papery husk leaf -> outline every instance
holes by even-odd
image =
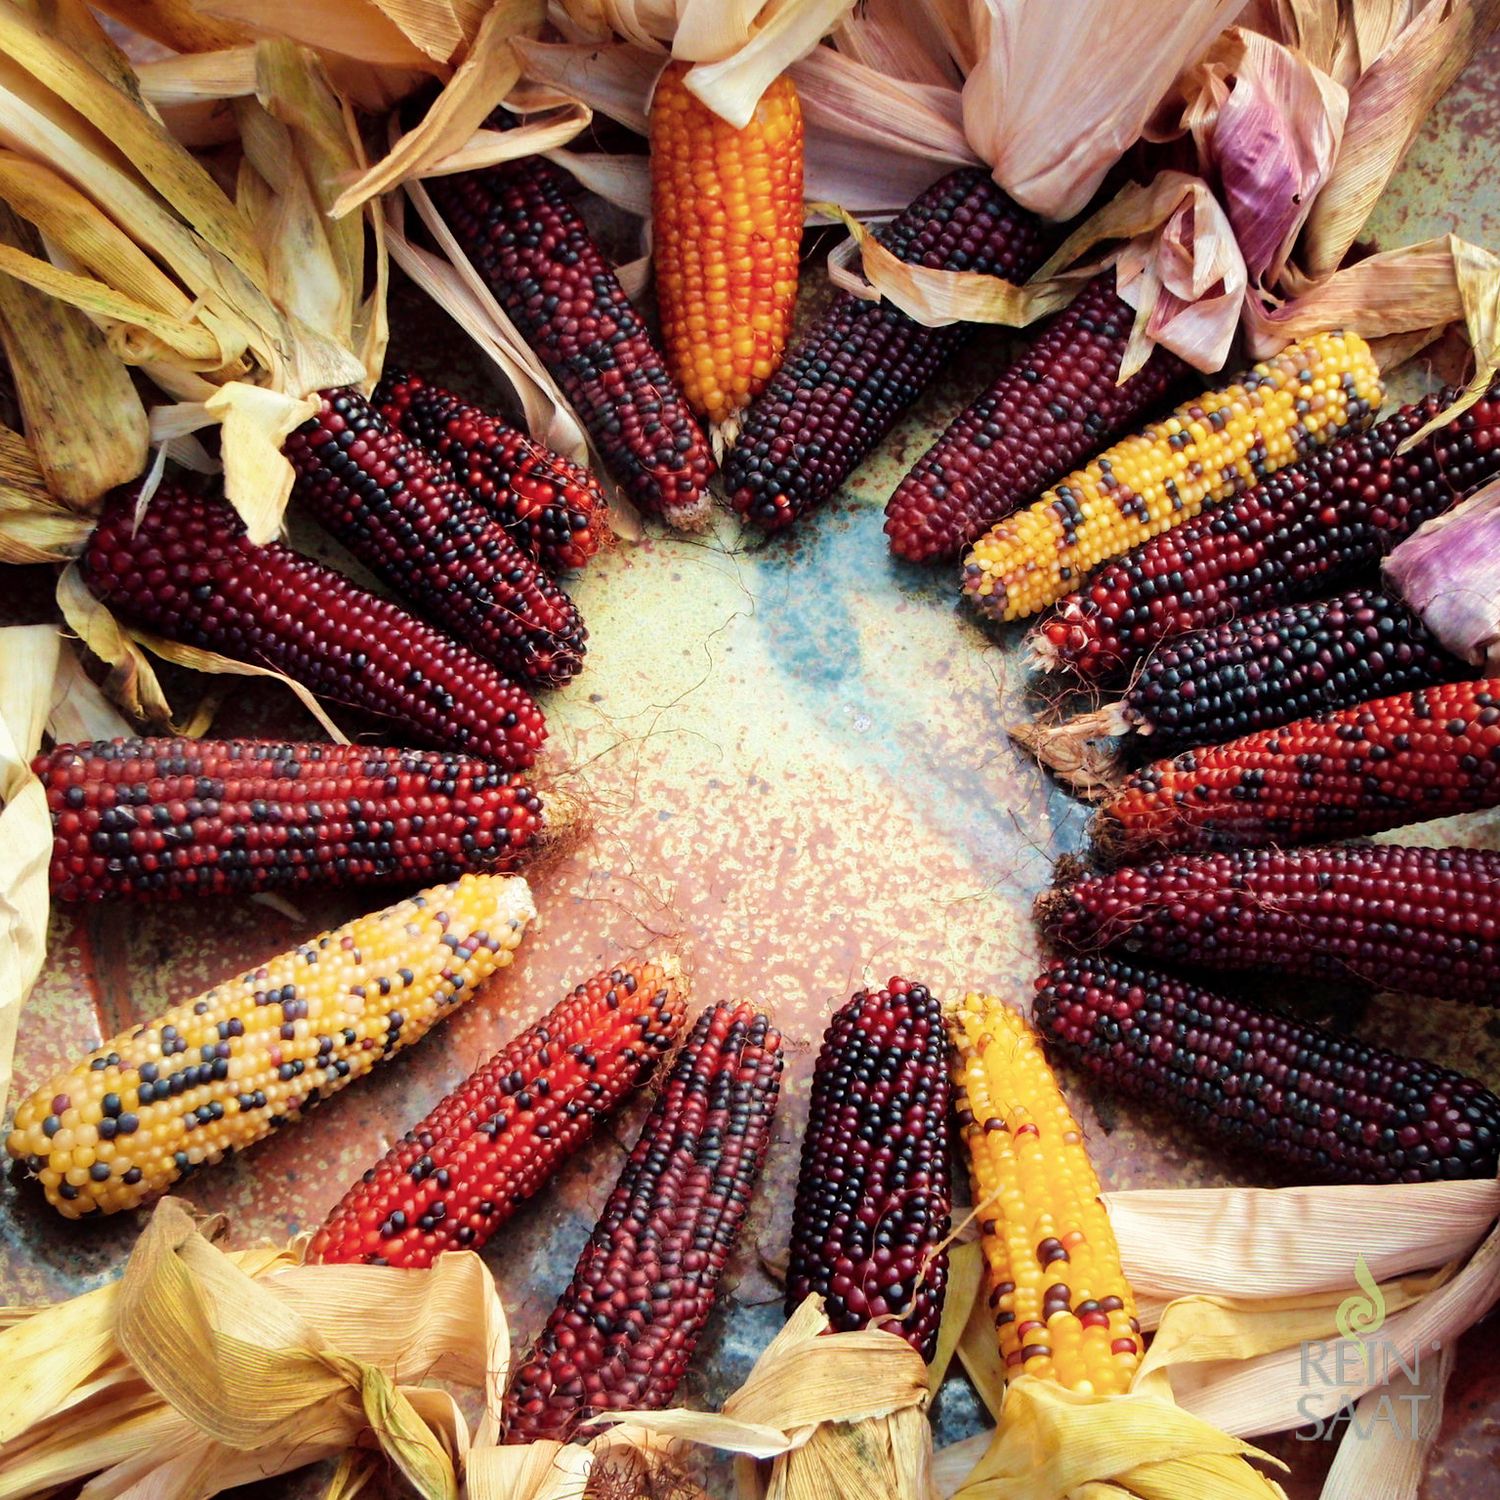
[[[365,0],[319,0],[315,5],[299,0],[194,0],[198,8],[207,15],[229,21],[254,36],[285,39],[362,62],[445,77],[447,70],[412,43],[398,26]]]
[[[20,0],[20,8],[29,12],[47,32],[72,50],[118,89],[139,99],[139,88],[134,68],[125,54],[104,29],[90,7],[81,0]]]
[[[292,431],[317,413],[319,404],[315,396],[301,398],[241,382],[228,382],[204,403],[207,414],[222,425],[221,452],[227,498],[245,522],[249,539],[258,546],[275,539],[296,477],[281,448]]]
[[[984,1257],[978,1241],[953,1246],[949,1251],[948,1277],[935,1352],[928,1368],[929,1392],[935,1396],[948,1371],[970,1310],[979,1296],[984,1274]]]
[[[831,32],[831,42],[838,52],[886,78],[942,87],[956,91],[963,79],[949,31],[938,6],[911,6],[903,0],[866,0]]]
[[[345,1451],[336,1470],[322,1496],[322,1500],[356,1500],[379,1475],[381,1468],[380,1460],[369,1451],[352,1449]]]
[[[397,27],[413,46],[435,62],[442,63],[449,61],[464,41],[464,34],[457,17],[448,0],[371,0],[381,13]]]
[[[568,172],[588,191],[641,218],[648,219],[650,214],[651,186],[649,157],[606,153],[577,153],[564,150],[552,150],[545,153],[548,159]],[[616,267],[619,276],[622,268]]]
[[[171,724],[171,711],[153,668],[131,634],[123,628],[108,609],[87,589],[77,563],[69,563],[58,579],[56,594],[58,605],[66,624],[92,653],[112,668],[104,686],[107,694],[134,721],[160,727]]]
[[[0,563],[46,563],[67,559],[79,549],[92,529],[92,520],[55,500],[48,491],[30,444],[22,435],[0,425]]]
[[[592,122],[592,112],[585,104],[569,100],[560,111],[549,113],[545,120],[531,119],[506,131],[477,129],[460,145],[429,163],[419,174],[424,178],[482,169],[530,155],[554,155],[556,149],[575,139]],[[637,159],[623,156],[605,158],[628,164]]]
[[[48,732],[55,742],[68,743],[130,736],[131,727],[86,673],[75,651],[66,643],[60,652],[47,726]]]
[[[254,94],[257,82],[257,47],[253,43],[214,51],[173,56],[142,62],[136,67],[141,95],[159,108],[209,101],[225,101]]]
[[[518,37],[513,44],[522,61],[524,78],[551,86],[643,136],[648,133],[648,113],[651,91],[665,60],[660,53],[627,43],[597,44],[546,43]]]
[[[180,53],[209,52],[233,47],[246,41],[246,33],[236,26],[206,15],[195,0],[99,0],[97,9],[121,21],[134,30]]]

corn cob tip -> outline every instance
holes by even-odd
[[[1096,741],[1112,739],[1126,732],[1129,727],[1120,704],[1111,704],[1056,724],[1030,723],[1011,725],[1007,731],[1011,738],[1075,793],[1089,800],[1104,798],[1119,786],[1124,761],[1117,747],[1101,747]]]

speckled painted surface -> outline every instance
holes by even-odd
[[[239,1242],[314,1226],[355,1175],[497,1044],[619,954],[676,948],[693,976],[698,1000],[762,996],[787,1035],[790,1057],[775,1145],[740,1253],[683,1395],[691,1403],[716,1401],[737,1383],[779,1322],[779,1292],[761,1266],[784,1247],[811,1061],[828,1012],[860,984],[901,972],[946,994],[977,985],[1020,997],[1040,965],[1028,911],[1057,854],[1077,844],[1085,815],[1010,747],[1001,726],[1029,711],[1016,633],[988,637],[957,609],[952,577],[891,562],[881,532],[882,500],[930,436],[979,388],[1006,341],[986,334],[857,474],[839,500],[789,537],[767,544],[726,520],[701,540],[654,537],[596,560],[574,588],[591,630],[589,669],[548,703],[553,764],[585,779],[596,822],[592,840],[534,879],[543,922],[512,969],[424,1045],[324,1105],[308,1122],[182,1188],[199,1208],[227,1212]],[[297,920],[252,902],[54,913],[48,966],[24,1018],[16,1065],[18,1086],[40,1082],[64,1055],[380,899],[333,893],[301,901]],[[1500,246],[1498,40],[1435,113],[1368,234],[1383,247],[1454,229]],[[643,1112],[637,1106],[586,1148],[487,1250],[518,1340],[538,1326],[578,1252]],[[66,1225],[13,1180],[0,1184],[0,1302],[31,1302],[94,1286],[118,1269],[141,1226],[138,1215],[96,1225]],[[1500,1086],[1500,1016],[1456,1004],[1319,993],[1278,996],[1361,1036],[1471,1070]],[[1249,1167],[1199,1149],[1162,1116],[1069,1087],[1105,1181],[1111,1188],[1262,1182]],[[1493,1495],[1500,1456],[1500,1383],[1494,1318],[1464,1339],[1424,1497],[1467,1500]],[[408,287],[395,298],[396,354],[423,371],[478,390],[487,382],[467,344]],[[221,732],[314,733],[271,688],[239,692],[219,720]],[[1293,1500],[1314,1495],[1332,1452],[1288,1437],[1267,1442],[1293,1467]],[[943,1437],[964,1436],[979,1421],[971,1391],[955,1377],[936,1408]],[[6,613],[39,618],[46,582],[35,569]],[[1460,841],[1497,841],[1500,823],[1453,824]],[[316,1493],[311,1482],[265,1486],[264,1494]]]

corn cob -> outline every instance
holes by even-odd
[[[1191,399],[1168,418],[1119,443],[1043,495],[1026,510],[1004,519],[977,542],[964,561],[963,593],[984,616],[999,621],[1023,618],[1061,599],[1100,564],[1197,515],[1204,506],[1235,496],[1274,472],[1349,433],[1371,424],[1383,395],[1379,373],[1366,343],[1354,333],[1329,333],[1294,344],[1224,388]]]
[[[384,422],[436,459],[445,474],[462,484],[472,498],[482,503],[525,553],[549,572],[581,568],[609,537],[606,496],[588,469],[565,458],[505,423],[499,416],[421,378],[387,368],[370,401]]]
[[[893,977],[885,990],[859,992],[836,1013],[825,1035],[814,1073],[808,1126],[803,1142],[786,1285],[788,1317],[811,1292],[822,1296],[831,1325],[841,1331],[880,1325],[905,1338],[929,1361],[934,1354],[947,1280],[947,1250],[941,1247],[950,1226],[947,1046],[940,1006],[924,987]]]
[[[1165,643],[1145,662],[1121,701],[1055,726],[1024,726],[1011,733],[1078,790],[1089,791],[1111,784],[1121,762],[1145,746],[1152,755],[1168,755],[1286,724],[1316,711],[1343,708],[1403,691],[1455,680],[1473,671],[1443,648],[1399,599],[1373,591],[1353,591],[1333,599],[1280,606]],[[1130,737],[1128,745],[1113,755],[1090,742],[1112,736]]]
[[[444,473],[430,454],[388,427],[358,391],[348,388],[322,393],[319,413],[292,433],[283,448],[297,475],[293,493],[320,522],[405,599],[505,671],[533,683],[556,685],[569,680],[582,667],[586,632],[576,608],[553,580],[515,543],[489,510]]]
[[[639,316],[572,201],[573,183],[559,168],[541,158],[529,157],[488,169],[427,179],[426,189],[467,257],[582,419],[595,444],[635,504],[682,528],[702,527],[711,512],[706,485],[716,469],[708,446]],[[501,113],[490,122],[499,129],[515,123]]]
[[[1383,989],[1456,997],[1476,1003],[1500,1003],[1500,931],[1493,898],[1500,889],[1500,851],[1369,845],[1298,850],[1258,849],[1203,856],[1184,856],[1068,881],[1039,898],[1037,916],[1054,942],[1087,953],[1106,948],[1203,969],[1254,970],[1356,979]]]
[[[1346,1039],[1287,1015],[1231,1000],[1174,978],[1100,956],[1057,959],[1037,982],[1036,1025],[1051,1050],[1115,1090],[1147,1099],[1218,1138],[1290,1167],[1298,1181],[1384,1183],[1495,1176],[1500,1145],[1500,1100],[1476,1082],[1451,1071]]]
[[[487,761],[448,753],[347,745],[173,738],[62,744],[32,762],[47,796],[55,836],[50,874],[53,894],[66,901],[264,891],[316,881],[344,884],[446,880],[472,870],[508,871],[542,828],[542,800],[529,788]]]
[[[1081,1133],[1024,1017],[991,996],[969,993],[953,1014],[955,1107],[968,1155],[994,1314],[1007,1380],[1026,1374],[1055,1381],[1076,1392],[1106,1394],[1127,1391],[1144,1349],[1133,1297]]]
[[[1116,383],[1136,313],[1117,295],[1113,269],[1093,279],[1017,361],[1005,368],[978,399],[953,420],[897,487],[887,504],[885,529],[893,553],[914,562],[956,559],[969,544],[1095,452],[1104,443],[1154,411],[1189,372],[1185,363],[1162,346],[1156,346],[1143,368],[1121,383]]]
[[[1476,406],[1402,455],[1397,448],[1458,396],[1457,390],[1443,390],[1397,412],[1366,432],[1349,435],[1302,462],[1280,470],[1254,489],[1160,535],[1100,571],[1087,586],[1070,595],[1031,636],[1032,651],[1043,670],[1068,669],[1098,684],[1120,679],[1162,640],[1272,605],[1307,600],[1359,581],[1404,537],[1500,471],[1500,386],[1499,380]]]
[[[1136,771],[1094,818],[1095,849],[1108,857],[1172,851],[1200,851],[1246,844],[1301,843],[1373,833],[1408,823],[1500,805],[1500,679],[1443,684],[1316,716],[1204,750],[1187,752]]]
[[[745,413],[734,448],[725,463],[726,487],[736,511],[767,530],[783,529],[833,493],[974,333],[974,325],[959,323],[940,328],[922,327],[892,305],[840,293],[810,332],[795,344],[778,372]],[[949,174],[924,193],[879,234],[880,244],[904,261],[934,268],[977,271],[1023,281],[1046,257],[1049,237],[1038,219],[1010,201],[985,170],[966,168]]]
[[[769,84],[746,127],[737,129],[696,98],[685,86],[689,64],[671,61],[658,79],[650,108],[653,256],[664,351],[692,409],[716,423],[725,422],[763,388],[780,362],[789,332],[796,298],[803,213],[803,125],[796,85],[784,73]]]
[[[782,1064],[780,1037],[750,1004],[712,1006],[702,1014],[681,1051],[574,1271],[572,1279],[535,1344],[514,1370],[505,1399],[506,1442],[585,1438],[595,1417],[613,1410],[661,1408],[669,1404],[711,1310],[717,1285],[749,1207],[752,1190],[768,1145]]]
[[[426,1267],[445,1250],[479,1249],[591,1134],[595,1124],[619,1103],[670,1048],[683,1022],[685,988],[676,963],[669,960],[609,968],[575,989],[555,1009],[514,1038],[410,1130],[343,1197],[310,1243],[308,1260]]]
[[[58,1074],[18,1106],[6,1149],[40,1179],[49,1202],[68,1218],[133,1208],[195,1171],[299,1119],[315,1104],[371,1070],[378,1061],[419,1041],[496,970],[508,966],[534,911],[528,885],[518,877],[467,875],[317,937],[105,1042],[74,1067]]]
[[[546,736],[543,717],[531,697],[482,658],[390,601],[359,588],[342,575],[279,544],[253,546],[234,510],[219,497],[196,496],[169,480],[157,489],[137,526],[135,488],[112,493],[80,561],[90,591],[120,616],[185,644],[283,672],[324,697],[391,718],[416,739],[492,760],[507,771],[532,765]]]

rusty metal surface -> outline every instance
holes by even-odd
[[[543,922],[512,968],[436,1035],[324,1105],[304,1124],[182,1187],[200,1209],[227,1212],[240,1243],[315,1226],[356,1174],[494,1047],[610,958],[675,947],[692,973],[698,1001],[756,995],[775,1011],[790,1052],[775,1146],[737,1262],[683,1395],[692,1403],[716,1401],[737,1383],[780,1320],[779,1293],[760,1264],[784,1249],[811,1058],[829,1011],[855,988],[900,972],[947,996],[973,986],[1024,996],[1040,963],[1028,912],[1057,854],[1077,845],[1085,815],[1010,747],[1002,726],[1029,711],[1016,632],[989,637],[958,609],[950,570],[915,570],[888,558],[880,506],[907,464],[983,381],[1005,343],[986,334],[856,475],[844,495],[786,539],[765,543],[726,520],[702,540],[655,537],[597,560],[575,585],[591,634],[588,670],[548,703],[553,766],[585,777],[596,823],[592,839],[534,880]],[[300,900],[297,919],[247,901],[54,913],[48,966],[23,1019],[15,1078],[23,1090],[107,1033],[381,899],[343,892]],[[1369,230],[1383,247],[1454,229],[1499,247],[1500,41],[1494,43],[1437,110]],[[597,1139],[487,1249],[519,1342],[538,1326],[568,1274],[640,1117],[638,1106]],[[140,1227],[139,1215],[95,1225],[66,1224],[14,1181],[0,1184],[0,1303],[56,1298],[97,1284],[118,1269]],[[1264,1182],[1253,1169],[1197,1144],[1162,1115],[1087,1093],[1067,1079],[1106,1184],[1115,1188]],[[1453,1002],[1329,996],[1320,991],[1279,997],[1369,1039],[1462,1067],[1500,1086],[1500,1018]],[[1500,1388],[1493,1319],[1464,1339],[1424,1496],[1469,1500],[1493,1494],[1500,1453]],[[396,297],[394,351],[415,367],[476,390],[488,383],[461,336],[408,288]],[[312,735],[314,728],[269,687],[237,691],[217,730]],[[1333,1446],[1285,1437],[1267,1443],[1290,1465],[1293,1500],[1315,1495]],[[936,1409],[942,1436],[959,1437],[979,1424],[973,1396],[956,1376]],[[1462,837],[1494,839],[1493,826],[1458,826]]]

